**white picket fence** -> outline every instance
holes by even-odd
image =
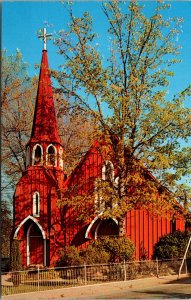
[[[138,261],[118,263],[107,264],[74,266],[58,268],[48,268],[42,269],[38,267],[35,269],[30,269],[22,271],[3,273],[1,282],[2,294],[6,295],[30,292],[59,288],[81,285],[94,284],[104,282],[119,281],[123,281],[140,278],[163,275],[178,274],[181,263],[181,260],[170,260],[160,261],[157,260],[153,261]],[[191,272],[191,262],[185,261],[185,265],[182,270],[182,273]]]

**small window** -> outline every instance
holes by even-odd
[[[105,161],[102,168],[102,180],[113,182],[114,180],[114,167],[112,162],[110,161]]]
[[[28,145],[26,152],[26,166],[27,168],[30,164],[30,148]]]
[[[35,192],[33,195],[33,216],[39,217],[40,215],[40,196],[39,192]]]
[[[47,149],[47,164],[50,165],[55,166],[56,164],[56,148],[52,145],[50,145]]]
[[[37,165],[42,164],[43,158],[43,151],[42,146],[39,145],[35,145],[33,149],[33,165]]]

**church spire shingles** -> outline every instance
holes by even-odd
[[[43,49],[42,56],[41,67],[40,71],[38,89],[34,117],[30,143],[31,142],[45,142],[43,141],[54,143],[60,143],[60,139],[58,133],[58,129],[56,117],[55,112],[53,96],[52,85],[50,77],[50,72],[48,62],[47,51]]]

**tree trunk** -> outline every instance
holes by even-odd
[[[119,237],[124,237],[126,232],[125,224],[126,226],[125,221],[125,215],[124,215],[120,217],[119,221],[118,225],[119,224],[118,226],[119,230]]]

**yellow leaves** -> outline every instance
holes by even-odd
[[[120,94],[122,90],[122,88],[121,87],[114,84],[111,85],[111,86],[113,90]]]

